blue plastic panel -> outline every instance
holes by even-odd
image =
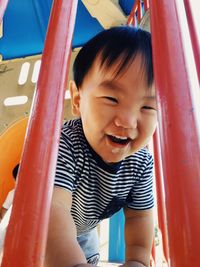
[[[110,218],[109,231],[109,262],[121,262],[121,263],[125,261],[125,249],[124,232],[124,228],[125,220],[123,210],[122,208],[120,211],[115,214]]]
[[[3,36],[0,40],[0,53],[3,57],[3,60],[25,57],[42,53],[43,49],[48,22],[52,4],[52,0],[9,0],[9,2],[3,20]],[[78,7],[75,25],[74,37],[72,44],[73,48],[81,46],[91,38],[103,29],[97,20],[91,16],[83,4],[81,0],[78,0]],[[126,14],[130,13],[134,0],[121,0],[120,3],[123,9]]]
[[[3,21],[3,36],[0,40],[0,54],[3,54],[3,60],[23,57],[42,53],[51,8],[52,0],[10,0],[5,13]],[[76,20],[74,37],[72,46],[77,47],[81,46],[93,36],[99,32],[103,29],[96,19],[92,18],[85,7],[80,0],[79,0]]]
[[[119,0],[119,3],[126,16],[128,16],[130,13],[135,2],[135,0]]]
[[[42,0],[44,1],[36,0],[31,1],[29,0],[10,0],[7,7],[4,17],[3,22],[3,36],[0,40],[0,54],[2,54],[4,59],[9,59],[18,57],[22,57],[30,55],[38,54],[42,51],[45,38],[46,30],[51,7],[51,0]]]
[[[103,30],[103,28],[96,19],[91,16],[81,1],[79,0],[78,4],[78,8],[77,13],[75,25],[74,35],[72,44],[73,48],[78,47],[80,47],[86,42],[98,33]]]

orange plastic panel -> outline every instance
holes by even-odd
[[[0,137],[0,207],[1,207],[9,191],[13,189],[15,185],[15,182],[13,178],[12,171],[15,166],[19,163],[21,156],[22,148],[24,143],[24,139],[27,125],[28,118],[23,118],[15,123],[4,132]]]

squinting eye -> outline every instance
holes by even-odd
[[[105,98],[115,103],[118,103],[118,100],[112,97],[106,96]]]
[[[145,109],[150,110],[156,110],[156,109],[150,106],[144,106],[141,108]]]

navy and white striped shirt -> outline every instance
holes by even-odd
[[[145,148],[121,161],[121,162],[110,165],[106,164],[94,151],[87,142],[83,133],[82,124],[80,119],[76,119],[67,122],[63,125],[60,142],[55,181],[55,185],[72,192],[72,205],[71,212],[77,228],[78,236],[93,229],[102,219],[109,217],[123,207],[128,207],[133,209],[142,210],[152,208],[154,203],[153,192],[153,181],[152,177],[153,161],[152,157],[149,152]]]

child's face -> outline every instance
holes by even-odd
[[[155,87],[148,88],[145,79],[143,70],[141,70],[141,60],[138,55],[134,61],[123,74],[114,79],[113,73],[115,66],[111,67],[111,71],[100,69],[97,61],[94,65],[85,78],[81,87],[78,92],[74,83],[71,84],[72,100],[73,110],[75,114],[81,117],[84,131],[87,140],[96,153],[107,163],[117,162],[134,153],[145,146],[149,141],[156,127],[157,117],[155,93]]]

